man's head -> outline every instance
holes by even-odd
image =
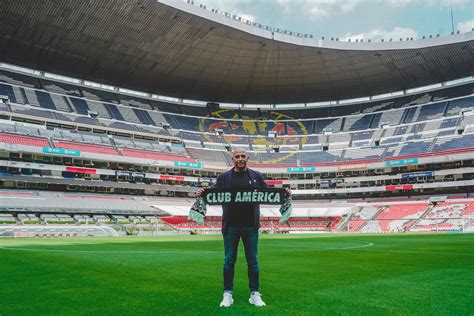
[[[238,172],[243,172],[247,170],[246,166],[249,159],[249,157],[246,153],[245,149],[238,147],[232,151],[232,159],[234,166],[234,170]]]

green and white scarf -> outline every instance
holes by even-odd
[[[249,203],[256,204],[281,205],[280,210],[281,217],[278,223],[283,224],[287,222],[291,215],[292,209],[292,199],[285,189],[267,188],[261,188],[259,189],[206,189],[196,200],[192,206],[189,213],[188,219],[192,220],[201,225],[203,225],[207,210],[207,205],[218,205],[236,203]]]

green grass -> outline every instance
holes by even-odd
[[[460,315],[474,315],[474,235],[355,235],[285,236],[269,235],[261,236],[259,247],[261,278],[261,292],[267,304],[263,309],[249,305],[245,259],[241,245],[237,262],[234,296],[235,304],[226,310],[218,307],[222,294],[223,243],[220,236],[195,236],[143,238],[132,237],[122,238],[47,239],[0,239],[0,315],[210,315]]]

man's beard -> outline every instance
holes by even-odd
[[[241,170],[245,170],[246,168],[246,163],[237,163],[235,166],[236,169]]]

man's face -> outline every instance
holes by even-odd
[[[239,169],[243,169],[246,168],[246,165],[249,159],[249,157],[245,152],[241,151],[236,151],[238,152],[234,152],[232,156],[232,160],[234,164],[235,167]]]

